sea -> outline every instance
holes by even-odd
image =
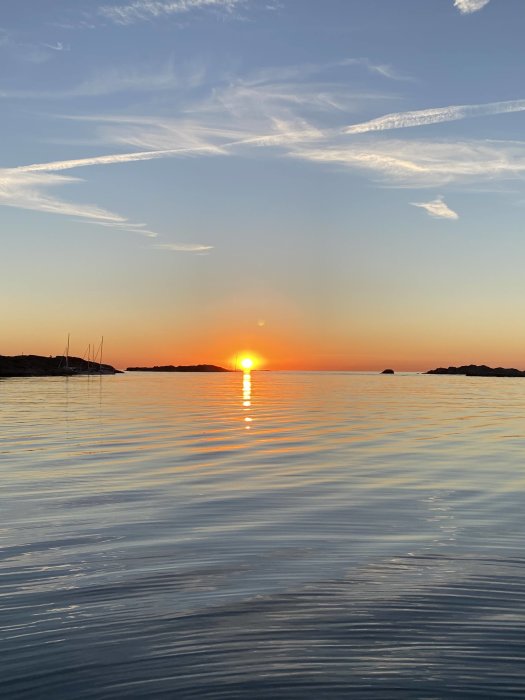
[[[7,699],[283,699],[436,700],[525,698],[525,379],[516,378],[258,371],[246,373],[128,373],[123,375],[0,379],[0,697]]]

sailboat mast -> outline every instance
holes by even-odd
[[[67,339],[66,358],[66,370],[69,369],[69,359],[70,339],[70,334],[68,333]]]
[[[104,338],[102,335],[101,337],[100,351],[99,366],[99,373],[103,372],[102,371],[102,362],[103,348]]]

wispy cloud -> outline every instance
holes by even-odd
[[[61,186],[74,182],[80,182],[77,178],[54,174],[57,172],[90,166],[116,164],[171,156],[189,149],[173,149],[169,151],[117,154],[81,159],[40,163],[0,170],[0,205],[32,210],[74,217],[88,223],[93,223],[122,231],[131,232],[151,238],[155,238],[160,234],[151,230],[144,223],[132,223],[125,217],[94,205],[73,203],[47,195],[46,188]],[[200,252],[211,248],[200,244],[180,244],[179,252]],[[169,246],[178,244],[164,244]]]
[[[106,165],[148,160],[170,157],[177,155],[187,155],[195,153],[195,151],[206,152],[210,153],[215,151],[210,147],[206,146],[201,148],[179,148],[155,151],[148,151],[106,155],[80,159],[57,161],[20,166],[12,169],[8,172],[18,173],[43,172],[54,172],[98,165]]]
[[[50,48],[43,44],[31,43],[20,39],[17,33],[9,32],[0,27],[0,49],[4,50],[13,58],[18,61],[26,63],[39,64],[46,62],[51,57]]]
[[[444,201],[441,195],[434,200],[427,202],[416,203],[418,202],[411,202],[412,206],[418,207],[426,210],[429,215],[435,218],[439,218],[451,220],[457,220],[459,217],[457,213],[448,207],[448,206]]]
[[[179,63],[176,67],[174,61],[171,60],[163,64],[146,66],[142,64],[139,68],[122,67],[116,66],[105,69],[103,73],[96,74],[73,87],[64,96],[80,96],[93,97],[124,92],[188,91],[200,86],[204,76],[204,69],[201,64],[191,63]]]
[[[97,141],[107,144],[137,148],[141,149],[140,158],[149,160],[148,155],[160,157],[175,155],[188,156],[203,154],[222,155],[226,153],[225,146],[247,138],[253,134],[251,130],[227,123],[222,126],[218,117],[216,121],[205,119],[190,118],[190,116],[176,117],[166,117],[127,115],[91,115],[87,116],[64,116],[67,120],[80,121],[95,124]],[[133,159],[138,153],[134,152],[128,156]]]
[[[490,0],[454,0],[454,6],[463,14],[469,14],[480,10],[488,4]]]
[[[242,81],[234,78],[230,81],[233,85],[241,83],[252,87],[267,84],[286,83],[292,81],[306,81],[314,76],[319,76],[326,73],[332,74],[339,69],[352,68],[361,68],[370,73],[396,81],[413,81],[412,77],[404,75],[391,65],[376,63],[368,57],[347,57],[340,60],[316,63],[305,63],[285,66],[269,67],[261,69],[250,76],[245,77]],[[348,82],[348,73],[344,77]]]
[[[120,25],[127,25],[142,21],[153,20],[172,15],[186,14],[197,10],[215,10],[230,13],[239,5],[244,4],[245,0],[136,0],[132,3],[117,5],[106,5],[98,8],[98,14]]]
[[[478,117],[525,111],[525,99],[470,105],[456,105],[438,108],[393,113],[368,121],[349,126],[344,129],[344,133],[351,134],[358,134],[373,131],[380,131],[403,128],[415,127],[453,121],[474,117]]]
[[[77,97],[96,97],[127,92],[167,92],[188,93],[200,86],[204,77],[204,68],[197,63],[188,63],[176,66],[172,60],[160,65],[142,66],[138,68],[123,67],[117,66],[107,68],[103,73],[96,73],[76,84],[69,87],[55,90],[21,89],[0,90],[0,98],[19,99],[45,99],[54,100],[69,99]],[[62,51],[70,50],[64,47]]]
[[[224,126],[212,127],[226,117],[214,111],[195,114],[198,121],[139,117],[118,123],[118,117],[107,117],[101,126],[108,141],[137,144],[150,148],[155,144],[165,148],[47,164],[38,164],[23,167],[27,172],[46,171],[50,172],[86,166],[185,156],[213,155],[230,156],[247,154],[261,148],[272,149],[277,156],[284,155],[328,166],[338,166],[367,172],[378,182],[399,187],[435,187],[453,183],[467,185],[524,178],[525,174],[525,142],[484,140],[447,141],[378,139],[371,135],[363,136],[351,141],[336,128],[322,129],[299,117],[288,116],[283,118],[267,113],[262,106],[259,114],[242,110]]]
[[[224,78],[203,96],[203,85],[178,103],[178,108],[163,116],[108,114],[67,117],[85,122],[83,129],[93,128],[96,141],[107,145],[108,154],[91,157],[29,164],[0,171],[0,204],[63,214],[118,230],[125,230],[152,237],[157,234],[144,224],[131,223],[124,217],[94,205],[74,204],[51,197],[48,190],[76,182],[65,172],[79,168],[114,165],[168,158],[253,156],[264,148],[268,157],[286,157],[305,160],[323,167],[346,168],[363,172],[371,179],[385,186],[420,188],[441,188],[449,184],[487,186],[525,178],[525,142],[480,140],[446,141],[387,139],[368,132],[476,116],[525,110],[525,100],[395,113],[350,127],[344,126],[350,111],[369,107],[370,101],[393,98],[383,93],[362,94],[349,89],[347,72],[343,70],[323,82],[322,66],[307,65],[270,69],[240,79]],[[440,197],[430,202],[413,202],[433,216],[452,219],[457,216]],[[166,243],[158,249],[205,253],[211,247],[200,244]],[[337,66],[358,65],[346,59]]]
[[[53,51],[61,52],[64,51],[70,51],[71,47],[61,42],[57,42],[54,44],[50,44],[44,43],[43,46]]]
[[[324,164],[367,171],[379,182],[402,187],[424,188],[441,186],[452,183],[467,185],[474,183],[517,179],[521,180],[525,175],[525,142],[507,141],[466,141],[384,140],[378,141],[369,139],[364,142],[348,144],[337,142],[328,142],[319,146],[298,145],[288,150],[290,156]]]
[[[260,102],[269,101],[300,105],[311,104],[315,108],[324,110],[337,109],[350,112],[367,100],[388,100],[397,99],[397,95],[375,89],[367,91],[353,89],[349,83],[350,72],[361,70],[396,81],[412,80],[398,72],[391,66],[377,64],[367,58],[347,58],[339,61],[273,67],[262,69],[242,78],[227,72],[222,73],[213,90],[213,100],[217,105],[220,100],[242,102],[251,99]],[[179,101],[183,98],[186,104],[191,106],[192,97],[210,78],[209,71],[202,62],[192,61],[177,63],[172,59],[161,64],[142,64],[137,67],[127,65],[108,67],[101,73],[96,73],[71,86],[55,90],[23,89],[0,89],[0,98],[21,99],[43,99],[58,100],[79,97],[95,97],[126,92],[176,92]],[[58,50],[57,46],[48,46],[49,50]],[[69,49],[64,45],[63,51]]]
[[[414,78],[408,75],[403,74],[389,64],[376,64],[372,62],[367,58],[357,59],[360,64],[365,66],[371,73],[374,73],[391,80],[400,81],[414,81]]]
[[[209,251],[213,249],[213,246],[197,244],[166,243],[153,244],[155,248],[163,250],[167,250],[177,252],[188,252],[201,253]]]
[[[145,150],[138,152],[109,157],[117,157],[129,160],[135,160],[181,156],[216,155],[232,155],[252,147],[283,147],[289,144],[317,141],[326,139],[326,132],[315,127],[305,120],[298,118],[282,118],[275,116],[261,117],[259,121],[246,115],[242,124],[225,123],[222,127],[218,116],[216,122],[207,113],[203,121],[194,121],[190,119],[133,117],[101,117],[96,129],[99,139],[107,143],[137,147]]]
[[[61,186],[78,181],[74,178],[44,173],[35,173],[14,169],[5,169],[0,171],[0,204],[8,206],[76,217],[107,224],[121,226],[126,224],[126,218],[94,205],[78,204],[68,202],[50,196],[45,193],[46,188]]]
[[[274,155],[308,160],[312,162],[364,171],[378,182],[399,187],[440,187],[450,183],[469,185],[522,178],[525,174],[525,144],[521,142],[478,140],[401,140],[378,138],[368,132],[491,114],[500,114],[525,110],[525,100],[518,100],[397,113],[349,127],[336,125],[348,111],[368,108],[372,100],[393,98],[382,93],[359,94],[349,90],[346,73],[339,74],[339,82],[326,83],[316,78],[323,66],[307,65],[277,69],[270,68],[238,80],[230,79],[205,95],[185,103],[184,109],[169,117],[102,115],[75,118],[93,122],[99,142],[139,149],[133,152],[52,164],[52,170],[163,158],[206,155],[232,156],[254,154],[257,149],[266,149]],[[52,171],[50,164],[36,164],[27,168]],[[336,64],[342,67],[350,61],[362,59],[344,59]],[[356,137],[348,140],[349,133]]]
[[[139,223],[132,223],[127,220],[123,223],[119,223],[85,220],[84,223],[96,223],[97,225],[104,226],[138,234],[150,238],[157,238],[160,234],[147,228],[147,224]]]
[[[381,91],[362,92],[348,87],[348,71],[339,72],[336,80],[333,76],[326,82],[321,74],[327,65],[307,65],[264,69],[241,79],[224,74],[219,82],[203,96],[202,74],[190,80],[198,82],[198,90],[187,89],[188,80],[184,80],[183,97],[177,94],[178,108],[171,116],[154,117],[137,115],[107,114],[65,117],[96,124],[96,136],[99,142],[148,151],[146,158],[154,157],[149,152],[176,149],[188,149],[196,152],[226,154],[242,146],[283,146],[287,143],[305,142],[324,138],[324,129],[315,125],[315,121],[325,124],[328,115],[341,116],[361,109],[372,101],[389,102],[396,97]],[[362,66],[361,59],[355,64],[353,59],[346,59],[334,65],[343,69],[350,65]],[[188,75],[194,75],[194,71],[188,68]],[[143,75],[145,85],[149,83]],[[97,92],[102,86],[96,85]]]

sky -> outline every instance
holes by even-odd
[[[4,5],[0,19],[0,354],[62,354],[69,332],[72,354],[81,356],[104,335],[105,360],[117,366],[212,362],[230,367],[237,354],[253,354],[266,369],[425,370],[438,365],[473,363],[525,367],[525,91],[523,87],[525,2],[519,0],[97,0],[22,0]]]

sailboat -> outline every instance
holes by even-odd
[[[72,375],[76,373],[76,369],[70,367],[69,362],[70,335],[68,332],[67,340],[67,344],[65,349],[64,354],[61,358],[58,365],[58,370],[61,370],[61,374],[63,374],[67,376]],[[61,365],[64,360],[64,366]]]
[[[87,360],[85,360],[86,352],[82,359],[74,358],[76,361],[75,365],[71,366],[69,353],[70,349],[70,335],[68,332],[67,340],[67,344],[62,357],[61,357],[57,368],[62,375],[68,376],[82,374],[105,374],[102,361],[104,342],[104,336],[101,337],[101,341],[95,353],[95,346],[90,344],[87,349]]]

